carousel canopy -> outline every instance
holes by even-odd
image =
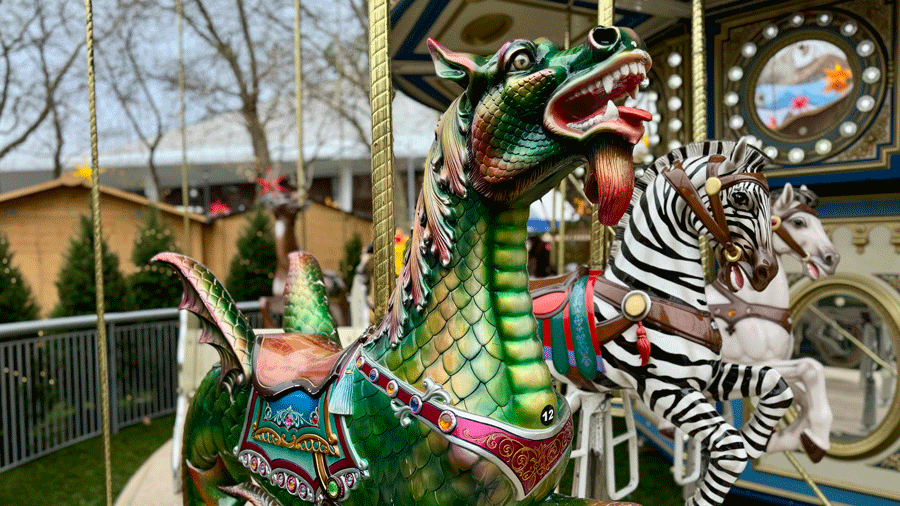
[[[461,90],[454,84],[436,77],[426,42],[429,37],[455,51],[483,54],[493,53],[507,40],[518,38],[533,39],[545,37],[560,45],[564,42],[567,19],[567,9],[571,9],[571,39],[574,45],[585,39],[589,30],[597,24],[597,1],[565,0],[535,0],[524,2],[517,0],[401,0],[394,5],[391,15],[391,50],[393,78],[397,87],[420,102],[443,111]],[[691,10],[690,2],[677,0],[621,0],[616,2],[615,25],[632,28],[645,39],[690,16]]]

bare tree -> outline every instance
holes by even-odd
[[[148,58],[146,49],[153,46],[154,41],[146,37],[147,31],[138,29],[142,24],[145,28],[150,20],[143,19],[139,22],[134,21],[119,24],[119,28],[107,39],[106,47],[98,59],[103,69],[104,81],[115,98],[131,129],[148,151],[147,164],[149,179],[152,188],[148,188],[147,195],[151,200],[158,200],[160,192],[160,184],[155,155],[166,131],[174,126],[175,114],[165,114],[161,102],[176,103],[171,93],[167,94],[151,74],[151,68],[159,62],[154,58]],[[143,48],[143,54],[139,54]]]
[[[63,95],[79,87],[69,82],[73,69],[77,68],[85,44],[83,26],[77,24],[78,17],[72,3],[61,0],[14,0],[6,2],[0,12],[0,58],[3,75],[0,87],[0,159],[21,146],[34,136],[49,118],[53,123],[52,149],[56,176],[61,173],[65,115],[62,104],[73,97]]]

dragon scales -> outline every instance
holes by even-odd
[[[217,346],[223,362],[209,373],[194,398],[185,433],[185,504],[291,504],[504,505],[508,504],[595,505],[603,502],[565,497],[552,493],[564,470],[572,437],[572,419],[564,399],[555,393],[536,332],[526,270],[525,238],[529,204],[539,198],[582,162],[591,168],[586,191],[599,204],[601,221],[614,224],[626,210],[632,191],[631,148],[641,137],[650,113],[614,104],[637,90],[651,63],[638,37],[628,29],[595,27],[581,46],[562,51],[546,40],[506,42],[496,54],[486,57],[454,53],[429,40],[437,74],[461,85],[465,90],[440,119],[430,154],[409,247],[384,320],[344,350],[327,338],[334,331],[319,284],[317,263],[306,254],[294,254],[286,295],[286,334],[255,336],[220,284],[203,266],[181,255],[162,253],[156,258],[178,270],[187,291],[182,306],[198,314],[205,324],[202,340]]]

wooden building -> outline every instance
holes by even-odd
[[[90,182],[82,178],[69,176],[6,193],[0,194],[0,229],[9,239],[14,261],[31,287],[44,316],[56,305],[58,296],[55,284],[71,239],[78,231],[79,216],[90,216]],[[240,213],[213,219],[188,212],[189,237],[184,237],[183,211],[166,204],[156,204],[163,224],[173,232],[179,249],[208,266],[214,274],[224,280],[231,260],[237,251],[236,243],[247,223],[245,213]],[[307,249],[315,255],[324,269],[337,270],[344,253],[343,245],[358,233],[365,245],[372,240],[371,222],[335,208],[311,201],[303,216],[307,224]],[[118,255],[122,272],[128,275],[136,270],[130,259],[135,236],[143,226],[145,214],[152,204],[144,196],[101,185],[101,215],[104,236],[111,251]],[[297,234],[299,238],[300,220],[298,216]]]

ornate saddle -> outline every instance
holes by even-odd
[[[252,355],[253,385],[239,447],[235,449],[239,461],[249,470],[303,500],[321,505],[342,502],[366,475],[364,463],[356,454],[345,428],[344,417],[352,412],[352,363],[362,341],[358,340],[344,350],[327,337],[313,334],[290,333],[286,334],[264,334],[257,337]]]
[[[275,397],[288,390],[299,387],[311,395],[316,395],[333,379],[337,377],[348,356],[355,351],[359,342],[344,349],[325,336],[299,333],[287,333],[285,334],[264,334],[257,337],[252,360],[254,388],[265,397]]]

